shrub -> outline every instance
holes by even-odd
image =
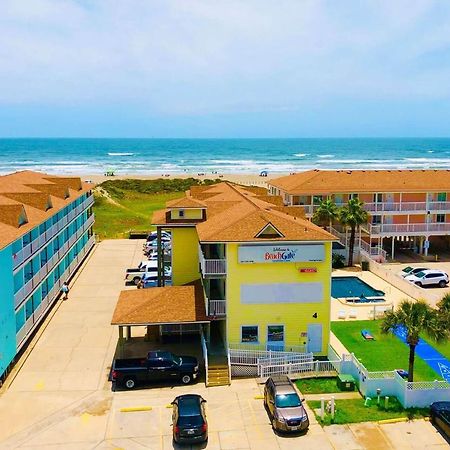
[[[345,265],[345,258],[343,255],[335,253],[333,253],[332,256],[332,267],[336,269],[343,268]]]

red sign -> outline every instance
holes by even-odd
[[[304,273],[315,273],[317,272],[317,268],[301,268],[299,271],[299,272]]]

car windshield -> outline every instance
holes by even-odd
[[[301,406],[301,402],[297,394],[293,393],[294,394],[281,395],[277,395],[276,398],[276,406],[279,408],[288,408],[297,407]]]
[[[418,278],[423,278],[425,276],[425,272],[421,271],[417,273],[414,275]]]
[[[191,416],[179,416],[178,421],[178,425],[184,427],[197,427],[202,425],[203,423],[203,419],[201,415],[195,415]]]
[[[181,357],[173,355],[172,354],[173,360],[177,365],[181,365],[182,361]]]

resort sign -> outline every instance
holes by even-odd
[[[299,262],[314,262],[323,261],[325,257],[324,244],[306,244],[304,245],[241,245],[238,249],[238,259],[239,263],[266,263]]]

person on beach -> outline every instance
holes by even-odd
[[[67,282],[64,282],[62,285],[60,290],[63,296],[62,299],[67,301],[69,292],[69,287]]]

